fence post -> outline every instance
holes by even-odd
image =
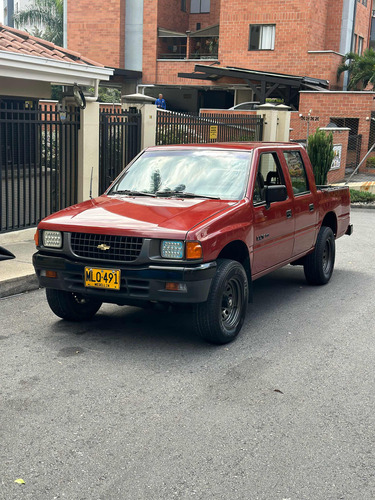
[[[278,116],[277,135],[276,140],[279,142],[289,142],[290,138],[290,126],[291,114],[290,107],[282,104],[276,107],[276,111]]]
[[[276,106],[273,104],[263,104],[258,107],[257,115],[263,117],[263,141],[268,142],[289,142],[290,124],[291,113],[289,106],[280,105]]]
[[[154,146],[156,141],[156,131],[157,109],[153,103],[156,98],[141,94],[132,94],[130,95],[122,96],[122,108],[127,109],[134,107],[140,111],[142,115],[141,124],[141,148],[143,149],[150,146]]]
[[[273,104],[263,104],[257,107],[257,115],[263,117],[263,136],[262,140],[266,142],[272,142],[276,141],[277,133],[277,113]]]
[[[78,135],[78,184],[77,201],[80,202],[89,199],[90,193],[91,177],[92,179],[92,197],[98,196],[99,180],[99,102],[87,102],[85,109],[81,110],[80,121],[80,129]]]

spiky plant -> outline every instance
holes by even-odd
[[[333,137],[332,133],[327,134],[318,128],[314,135],[309,135],[307,151],[309,157],[312,165],[316,183],[318,185],[322,185],[326,184],[328,171],[330,170],[334,156],[333,143]]]
[[[362,90],[366,88],[368,84],[371,84],[374,89],[375,83],[375,51],[370,48],[365,50],[361,56],[353,52],[350,52],[343,56],[342,62],[338,68],[337,73],[337,78],[339,79],[341,74],[346,71],[349,71],[349,77],[348,90]]]
[[[41,37],[59,46],[63,46],[63,0],[35,0],[34,4],[14,15],[14,20],[18,28],[28,25],[44,30]]]

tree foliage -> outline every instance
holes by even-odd
[[[37,32],[40,37],[53,43],[59,46],[63,46],[63,0],[35,0],[35,3],[27,8],[15,14],[14,15],[14,20],[18,29],[28,25],[33,27],[31,31],[33,33]]]
[[[369,83],[374,89],[375,83],[375,51],[371,48],[365,50],[361,56],[353,52],[349,52],[343,57],[341,65],[338,68],[337,75],[338,79],[343,72],[349,71],[349,77],[348,90],[362,90],[366,88]]]
[[[334,156],[333,143],[333,137],[332,133],[327,134],[318,128],[314,135],[309,135],[307,151],[309,157],[312,165],[316,183],[318,185],[322,185],[326,184],[328,171],[330,170]]]

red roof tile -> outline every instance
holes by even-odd
[[[50,42],[33,36],[26,32],[13,28],[11,28],[0,23],[0,51],[5,51],[25,54],[64,61],[85,65],[104,67],[102,64],[87,58],[78,53],[58,46]]]

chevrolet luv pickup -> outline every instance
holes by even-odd
[[[302,265],[308,284],[325,285],[330,279],[334,268],[335,254],[335,239],[351,232],[349,189],[340,187],[316,186],[312,169],[307,153],[301,145],[289,143],[217,143],[203,145],[183,145],[150,147],[139,154],[101,196],[67,208],[49,216],[39,223],[35,237],[37,250],[33,257],[33,263],[41,286],[45,287],[49,306],[57,316],[70,321],[88,320],[97,312],[103,302],[123,305],[148,306],[155,303],[192,305],[192,317],[198,334],[211,343],[222,344],[232,341],[242,328],[253,281],[287,264]]]

